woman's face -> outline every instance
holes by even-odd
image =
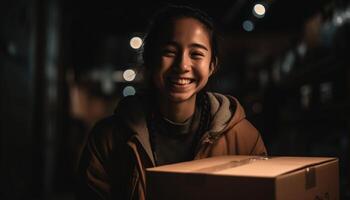
[[[192,99],[206,84],[213,68],[211,65],[211,48],[209,34],[204,25],[197,20],[192,18],[180,18],[175,21],[169,30],[164,31],[164,38],[162,38],[157,55],[156,60],[157,65],[153,74],[153,81],[160,94],[162,99],[166,99],[175,102],[180,102]]]

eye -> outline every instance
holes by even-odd
[[[205,54],[199,51],[194,51],[190,53],[191,58],[196,59],[200,59],[204,57],[205,55]]]
[[[176,56],[176,50],[170,49],[163,49],[162,51],[162,55],[168,57],[172,57]]]

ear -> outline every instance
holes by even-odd
[[[218,63],[218,59],[216,56],[215,58],[211,63],[209,67],[210,72],[209,70],[209,76],[210,76],[215,73],[217,68]]]

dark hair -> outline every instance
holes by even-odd
[[[212,51],[211,58],[211,63],[214,63],[214,73],[218,67],[218,41],[216,30],[215,30],[212,18],[204,12],[198,9],[187,6],[181,5],[167,5],[158,11],[151,22],[149,29],[144,39],[143,46],[143,59],[145,67],[147,68],[151,67],[154,63],[152,63],[155,55],[154,51],[157,47],[159,41],[158,40],[159,36],[163,33],[165,28],[172,24],[175,20],[182,18],[193,18],[197,20],[203,24],[206,28],[209,34],[210,38],[210,43]]]

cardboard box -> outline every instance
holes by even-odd
[[[234,199],[243,200],[259,200],[263,199],[276,200],[335,200],[339,199],[339,178],[338,159],[331,157],[268,157],[246,156],[221,156],[198,160],[150,168],[146,170],[147,186],[147,200],[154,200],[230,200]]]

